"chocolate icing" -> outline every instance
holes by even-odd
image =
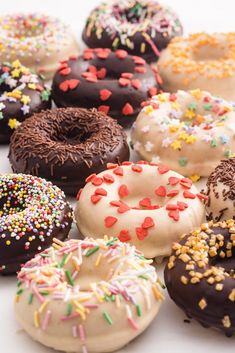
[[[125,49],[132,55],[138,55],[142,57],[148,62],[152,62],[157,61],[160,53],[168,44],[173,37],[182,35],[183,29],[178,17],[173,11],[168,8],[161,5],[156,1],[134,0],[130,0],[123,5],[121,1],[116,1],[111,4],[107,1],[96,7],[90,14],[87,20],[82,36],[83,40],[89,47],[94,48],[98,47],[116,49]]]
[[[220,329],[229,337],[235,332],[235,276],[234,272],[235,266],[235,248],[234,243],[235,225],[233,220],[216,223],[210,222],[201,226],[201,229],[183,237],[181,241],[173,246],[173,250],[171,256],[165,269],[165,282],[170,296],[179,307],[184,310],[187,315],[197,320],[205,327],[212,327]]]
[[[27,261],[39,252],[45,249],[52,244],[52,239],[55,237],[59,239],[64,240],[68,234],[72,223],[72,208],[66,200],[64,193],[57,187],[40,178],[21,174],[9,174],[0,176],[0,274],[6,275],[15,273],[19,270],[21,265]]]
[[[154,72],[150,66],[141,58],[128,55],[126,51],[120,50],[113,52],[108,49],[87,49],[80,58],[71,57],[68,61],[62,63],[54,77],[52,85],[52,96],[57,106],[62,107],[72,106],[76,107],[95,108],[108,114],[117,120],[123,126],[130,126],[141,109],[141,103],[153,95],[157,93],[161,80],[156,70]]]
[[[129,159],[129,150],[125,133],[116,121],[95,109],[71,108],[61,108],[59,109],[49,110],[34,115],[26,121],[16,130],[11,139],[9,157],[10,162],[14,171],[40,176],[52,181],[70,195],[76,195],[77,191],[85,184],[85,180],[91,173],[98,173],[105,169],[108,162],[118,163]]]
[[[0,144],[9,143],[10,137],[17,126],[23,121],[34,113],[51,107],[50,92],[39,77],[31,72],[17,61],[16,61],[11,64],[5,63],[0,65],[0,120]]]

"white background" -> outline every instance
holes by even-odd
[[[189,324],[183,322],[185,316],[166,295],[166,299],[162,306],[159,314],[146,332],[118,353],[169,353],[167,352],[182,353],[186,352],[195,353],[206,353],[210,352],[217,353],[225,352],[230,353],[235,352],[235,337],[229,339],[225,337],[219,332],[209,329],[205,329],[193,321]],[[185,33],[200,31],[235,31],[235,1],[231,0],[198,0],[194,1],[186,0],[165,0],[164,3],[171,5],[179,15],[184,25]],[[13,302],[15,290],[15,277],[0,278],[0,353],[49,353],[54,351],[46,348],[32,341],[20,328],[15,321],[13,309]],[[44,12],[58,17],[71,25],[77,35],[79,42],[82,29],[86,18],[89,12],[100,0],[0,0],[0,13],[27,11],[25,12]],[[10,167],[7,160],[7,146],[5,147],[0,147],[0,173],[10,171]],[[162,274],[162,265],[159,269],[160,276]]]

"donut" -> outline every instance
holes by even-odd
[[[6,63],[0,64],[0,144],[9,143],[10,137],[15,129],[20,125],[20,123],[34,113],[51,107],[50,90],[46,87],[41,79],[37,75],[32,73],[29,69],[25,67],[17,60],[12,63]]]
[[[222,160],[209,177],[207,181],[207,185],[205,193],[208,197],[208,198],[205,204],[208,215],[209,220],[213,219],[217,222],[221,220],[231,219],[235,218],[235,190],[234,186],[235,164],[235,158],[232,158],[228,160]]]
[[[186,176],[189,176],[196,181],[202,176],[206,177],[210,175],[221,159],[232,157],[235,150],[235,142],[234,138],[235,130],[235,110],[234,105],[220,98],[212,96],[210,93],[197,89],[186,92],[181,90],[173,94],[165,93],[155,96],[144,107],[134,123],[131,135],[131,144],[133,148],[140,156],[148,161],[155,163],[162,163],[168,165],[172,169]]]
[[[225,99],[234,101],[235,97],[235,31],[228,33],[214,33],[216,34],[201,33],[191,34],[185,38],[174,38],[169,45],[161,54],[158,64],[159,72],[163,80],[163,90],[169,92],[175,92],[179,89],[187,90],[200,88],[201,90],[210,91],[213,95],[222,97]]]
[[[0,274],[10,274],[14,273],[20,269],[20,265],[30,259],[37,253],[48,247],[52,242],[52,238],[56,236],[59,239],[65,239],[71,227],[72,219],[72,209],[66,200],[63,192],[57,187],[43,179],[29,175],[19,174],[5,174],[0,176],[0,203],[1,207],[0,212]]]
[[[89,110],[81,108],[60,108],[58,109],[48,110],[34,115],[22,124],[15,132],[12,137],[10,145],[9,159],[14,172],[36,175],[52,181],[69,195],[76,195],[78,191],[85,184],[85,180],[91,173],[98,173],[105,169],[108,162],[119,163],[129,158],[129,149],[124,131],[113,119],[94,109]]]
[[[143,57],[146,61],[151,62],[156,61],[159,57],[160,53],[168,44],[173,37],[178,36],[182,34],[182,25],[177,15],[169,8],[160,4],[155,0],[115,0],[113,1],[105,1],[91,11],[86,23],[82,36],[85,43],[91,48],[100,47],[111,48],[112,50],[121,49],[127,50],[132,55],[137,55]]]
[[[54,247],[51,247],[38,255],[27,263],[18,274],[18,289],[15,302],[15,311],[16,317],[23,329],[35,340],[45,345],[61,351],[65,351],[99,353],[115,351],[127,344],[147,328],[158,312],[163,296],[155,268],[150,265],[151,261],[144,258],[142,253],[138,251],[132,246],[120,242],[115,238],[108,238],[100,239],[70,240],[64,243],[55,239]]]
[[[204,206],[202,202],[206,196],[198,192],[190,180],[170,170],[164,165],[153,165],[141,161],[136,164],[129,162],[125,162],[120,166],[114,164],[108,165],[108,170],[104,171],[97,175],[94,174],[87,178],[87,183],[83,190],[80,190],[75,211],[75,217],[79,231],[85,236],[94,236],[101,237],[105,234],[118,237],[120,241],[129,242],[142,251],[147,258],[161,258],[170,254],[172,244],[185,230],[190,231],[195,227],[201,224],[204,214]]]
[[[89,108],[94,107],[116,119],[121,125],[126,126],[131,124],[141,108],[140,104],[152,95],[156,94],[159,86],[156,79],[160,84],[161,80],[156,70],[155,73],[143,58],[128,55],[126,51],[120,50],[113,52],[109,49],[86,49],[81,57],[75,58],[71,58],[61,64],[53,79],[52,88],[52,93],[53,99],[58,107],[64,107],[71,106]]]
[[[26,66],[40,74],[44,75],[46,79],[51,79],[57,67],[58,62],[65,59],[70,55],[78,55],[78,45],[68,26],[64,24],[58,19],[42,14],[31,13],[29,14],[11,14],[0,17],[0,62],[11,62],[18,59]]]
[[[231,336],[235,331],[235,278],[234,269],[235,247],[235,236],[234,232],[235,226],[234,219],[215,223],[211,221],[202,225],[200,228],[187,235],[183,236],[179,243],[175,243],[170,257],[164,272],[167,289],[172,300],[185,312],[188,317],[195,319],[205,327],[212,327],[222,330],[227,336]]]

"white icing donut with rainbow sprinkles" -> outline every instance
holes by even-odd
[[[97,175],[93,174],[88,178],[84,189],[80,191],[75,212],[75,217],[79,231],[85,236],[102,237],[106,234],[110,236],[117,236],[122,242],[129,242],[142,251],[147,258],[161,258],[170,254],[172,243],[178,240],[183,233],[194,228],[202,223],[204,214],[204,206],[202,202],[207,196],[200,194],[190,180],[162,165],[151,165],[144,161],[136,164],[129,162],[125,162],[120,165],[108,165],[108,170],[102,172]]]
[[[176,94],[164,93],[155,96],[147,103],[138,116],[136,121],[133,126],[131,137],[134,150],[138,152],[142,158],[154,163],[164,163],[174,170],[186,176],[191,176],[196,181],[201,176],[207,177],[214,169],[218,164],[221,159],[232,157],[235,150],[235,109],[234,105],[220,98],[212,96],[210,93],[196,89],[197,90],[185,91],[179,90]]]
[[[119,349],[140,334],[151,322],[157,314],[163,298],[161,287],[155,268],[149,264],[153,261],[144,259],[143,254],[130,245],[121,242],[116,238],[103,237],[105,239],[98,239],[70,240],[64,243],[56,239],[54,245],[25,264],[18,275],[18,288],[15,305],[16,317],[25,330],[31,337],[45,345],[60,351],[86,353],[103,353]]]
[[[35,70],[38,74],[42,74],[47,79],[51,79],[58,66],[58,62],[66,59],[71,55],[78,55],[78,45],[68,26],[64,24],[58,19],[41,14],[32,13],[30,14],[11,14],[0,17],[0,62],[11,62],[19,59],[21,63],[32,70]]]

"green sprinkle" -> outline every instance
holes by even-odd
[[[49,257],[51,255],[44,253],[40,254],[41,257]]]
[[[19,287],[23,284],[22,283],[21,281],[17,281],[17,287]]]
[[[212,104],[208,103],[209,104],[204,104],[203,108],[204,108],[205,111],[210,111],[212,107]]]
[[[68,254],[64,254],[64,255],[60,264],[60,268],[63,268],[66,260],[68,256]]]
[[[41,96],[42,101],[48,101],[50,97],[50,91],[46,89],[45,90],[41,92],[40,96]]]
[[[217,139],[212,139],[211,142],[211,147],[217,147],[218,143],[216,140]]]
[[[110,316],[107,312],[103,312],[103,316],[105,320],[106,320],[109,325],[112,325],[113,323],[113,322]]]
[[[40,293],[40,294],[45,296],[50,294],[49,293],[48,291],[43,291],[41,292]]]
[[[224,156],[227,158],[231,158],[233,155],[232,151],[230,149],[226,149],[224,152]]]
[[[114,302],[116,298],[117,297],[113,294],[112,293],[111,300],[113,302]]]
[[[72,277],[70,272],[68,272],[70,271],[66,269],[65,272],[65,274],[69,284],[72,286],[74,285],[74,281]]]
[[[106,246],[111,246],[119,239],[116,237],[110,240],[106,243]]]
[[[33,300],[33,293],[30,293],[28,299],[28,304],[32,304]]]
[[[140,306],[138,305],[136,305],[137,316],[141,317],[142,315],[142,311]]]
[[[197,108],[197,104],[194,102],[193,102],[188,105],[188,109],[191,110],[195,111]]]
[[[150,279],[146,276],[144,275],[140,275],[137,277],[147,280],[148,280]]]
[[[2,112],[0,112],[0,119],[1,121],[4,117]]]
[[[179,157],[178,163],[179,161],[179,165],[183,167],[187,165],[188,161],[187,157],[181,157],[180,159]]]
[[[70,302],[67,306],[66,311],[66,316],[70,316],[72,314],[73,306]]]
[[[23,289],[21,288],[17,291],[17,295],[19,295],[23,293]]]
[[[99,246],[95,246],[89,250],[86,254],[85,256],[88,257],[93,254],[97,251],[99,250]]]

